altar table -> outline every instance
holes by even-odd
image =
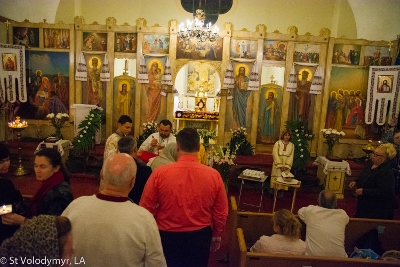
[[[62,157],[63,162],[65,162],[66,159],[68,159],[69,153],[69,149],[72,148],[72,143],[68,140],[64,140],[62,139],[56,142],[51,142],[47,143],[44,141],[40,142],[35,151],[35,153],[44,148],[51,148],[55,149],[59,152]]]

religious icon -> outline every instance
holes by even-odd
[[[170,39],[169,35],[144,35],[144,40],[142,45],[143,53],[146,54],[152,53],[167,54],[169,53],[169,47]]]
[[[264,40],[263,49],[263,60],[264,60],[285,61],[286,57],[286,50],[287,44],[288,43],[279,41],[271,40]]]
[[[107,33],[87,32],[83,32],[83,50],[86,51],[107,51]]]
[[[117,52],[137,53],[137,33],[123,33],[117,32],[119,33],[115,33],[115,42],[114,47],[115,47],[114,51]]]
[[[33,47],[39,47],[39,30],[38,28],[18,27],[13,27],[13,44],[18,45],[22,45],[28,48]]]
[[[386,76],[388,75],[381,75],[377,77],[379,78],[378,79],[377,92],[380,93],[391,93],[393,85],[392,86],[393,77],[392,75]]]
[[[16,71],[17,69],[16,54],[10,53],[3,53],[2,55],[3,69],[6,71]]]

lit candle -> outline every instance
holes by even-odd
[[[207,92],[205,92],[205,97],[208,97]]]
[[[4,212],[6,208],[6,205],[4,205],[2,206],[3,210]]]

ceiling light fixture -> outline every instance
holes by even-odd
[[[211,22],[204,26],[204,22],[206,18],[205,12],[201,7],[201,0],[199,2],[199,9],[196,10],[196,14],[193,21],[187,20],[186,28],[182,22],[179,26],[179,29],[177,33],[178,38],[180,38],[180,41],[188,40],[194,38],[199,42],[203,42],[208,41],[212,42],[219,38],[218,32],[219,30],[215,24],[212,28],[211,26]]]

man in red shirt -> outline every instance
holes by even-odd
[[[183,128],[176,137],[178,159],[176,163],[168,164],[155,169],[147,182],[139,204],[148,210],[154,215],[159,229],[165,257],[169,267],[180,266],[207,267],[210,250],[215,251],[219,249],[221,240],[221,235],[224,229],[228,213],[228,200],[222,179],[219,173],[214,169],[201,164],[196,160],[200,145],[200,138],[195,128]]]

